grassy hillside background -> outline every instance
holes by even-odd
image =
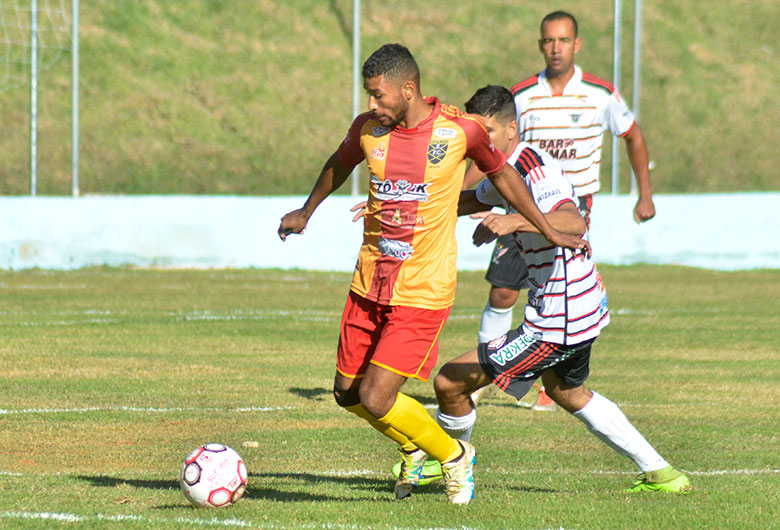
[[[307,194],[323,162],[343,138],[351,118],[351,53],[352,0],[93,0],[81,3],[81,193],[288,194]],[[776,146],[776,132],[780,118],[780,41],[775,23],[780,19],[780,4],[774,0],[737,0],[704,5],[693,0],[644,0],[641,123],[655,164],[652,176],[656,193],[780,190],[780,151]],[[511,85],[540,70],[544,63],[536,47],[540,17],[555,8],[568,9],[579,17],[583,47],[577,61],[585,70],[611,80],[612,0],[547,3],[455,0],[445,3],[362,0],[362,60],[384,42],[403,42],[421,63],[423,92],[459,106],[479,87],[489,83]],[[70,194],[70,56],[66,53],[40,74],[38,193],[54,195]],[[0,88],[0,195],[29,193],[29,86]],[[624,3],[624,68],[621,92],[631,102],[633,2]],[[601,181],[610,189],[609,145],[606,141]],[[628,172],[624,169],[620,189],[628,190]]]

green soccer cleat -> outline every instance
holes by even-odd
[[[625,491],[632,493],[646,491],[658,491],[672,493],[687,493],[691,488],[690,480],[683,474],[671,466],[651,472],[640,473],[632,486]]]
[[[421,472],[418,476],[417,485],[425,485],[442,479],[443,475],[440,464],[437,460],[429,459],[424,461]],[[395,478],[399,477],[402,462],[397,462],[392,468],[392,473]]]
[[[394,492],[397,499],[403,499],[411,496],[413,488],[418,485],[423,472],[424,464],[427,458],[427,454],[423,451],[418,449],[410,453],[405,452],[401,448],[401,461],[399,464],[399,470],[394,488]]]

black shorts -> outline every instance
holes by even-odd
[[[495,244],[493,253],[485,278],[493,286],[519,290],[527,287],[528,271],[524,261],[520,255],[519,249],[513,238],[512,234],[498,237]]]
[[[584,383],[589,374],[589,362],[591,346],[595,339],[578,344],[568,346],[536,340],[532,335],[524,335],[519,327],[504,336],[478,345],[478,355],[481,368],[501,390],[519,399],[523,397],[530,387],[529,382],[533,382],[547,369],[552,369],[561,380],[568,385],[575,386]]]

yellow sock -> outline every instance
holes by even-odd
[[[391,409],[379,422],[389,425],[400,434],[404,435],[413,444],[422,449],[431,457],[442,462],[446,462],[455,458],[461,454],[460,444],[445,432],[418,401],[399,392],[395,404]]]
[[[369,422],[374,428],[384,435],[400,444],[405,451],[410,452],[416,449],[416,447],[408,438],[386,423],[381,422],[373,416],[359,403],[359,404],[353,406],[345,407],[346,410]]]

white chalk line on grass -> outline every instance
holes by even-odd
[[[25,414],[79,413],[98,412],[153,412],[158,413],[181,412],[266,412],[290,410],[297,408],[292,406],[270,407],[256,407],[252,406],[229,409],[213,408],[186,408],[178,407],[166,408],[146,407],[117,406],[113,407],[92,407],[70,408],[35,408],[14,410],[4,409],[0,409],[0,415]]]
[[[765,475],[780,474],[780,469],[745,469],[723,470],[692,471],[682,469],[686,474],[697,476],[712,476]],[[382,476],[388,472],[379,472],[372,470],[364,469],[362,470],[343,471],[337,470],[311,473],[316,475],[341,477],[362,476]],[[508,475],[549,474],[549,470],[533,469],[516,469],[511,471],[501,470],[495,470],[485,466],[481,471],[488,474],[493,473]],[[584,474],[609,475],[618,475],[633,476],[638,474],[638,471],[623,471],[593,470],[579,473]],[[575,472],[567,471],[567,475]]]
[[[291,526],[264,522],[257,522],[235,518],[228,518],[222,519],[214,517],[209,519],[205,518],[175,517],[177,518],[149,517],[138,515],[108,515],[104,514],[84,515],[70,513],[44,512],[5,511],[0,513],[0,519],[15,519],[64,522],[64,523],[117,522],[129,521],[150,524],[168,524],[173,523],[187,527],[223,527],[256,528],[278,530],[307,529],[354,530],[366,528],[360,525],[334,523],[330,522],[318,524],[312,523]],[[468,527],[449,528],[435,527],[429,527],[428,530],[462,530]],[[396,526],[392,526],[393,530],[412,530]]]
[[[214,321],[262,321],[288,317],[307,322],[338,322],[341,317],[341,311],[303,309],[297,310],[242,310],[238,309],[231,311],[223,312],[207,310],[182,313],[174,312],[156,313],[145,313],[144,318],[152,318],[159,316],[181,322]],[[8,322],[2,326],[43,327],[49,326],[54,327],[96,324],[122,324],[122,319],[133,318],[134,315],[125,311],[116,311],[92,309],[87,310],[67,311],[56,312],[43,316],[41,320],[26,320],[18,323]],[[477,313],[469,314],[451,314],[449,320],[477,320],[482,317]],[[83,319],[46,319],[51,316],[92,317]],[[9,313],[5,312],[0,314],[12,316],[20,313]]]
[[[85,407],[63,408],[43,408],[11,409],[0,409],[0,415],[45,414],[78,413],[101,412],[141,412],[160,413],[183,412],[221,412],[230,413],[263,412],[294,410],[299,407],[287,406],[265,407],[250,406],[229,409],[225,408],[214,408],[176,407],[165,408],[153,407],[114,406],[112,407]],[[620,407],[636,407],[651,406],[655,408],[675,408],[683,405],[674,404],[655,404],[649,405],[643,404],[619,403]],[[438,404],[423,404],[425,409],[430,410],[437,409]],[[530,409],[531,404],[524,403],[516,407],[520,410]],[[483,406],[491,406],[487,404]]]
[[[248,527],[263,528],[286,528],[276,525],[261,524],[234,518],[222,519],[214,518],[210,519],[177,517],[178,518],[153,518],[136,515],[107,515],[103,514],[83,515],[70,513],[42,512],[7,511],[0,513],[0,519],[13,519],[47,521],[53,521],[69,523],[101,522],[121,522],[125,521],[147,523],[173,523],[190,526]]]

